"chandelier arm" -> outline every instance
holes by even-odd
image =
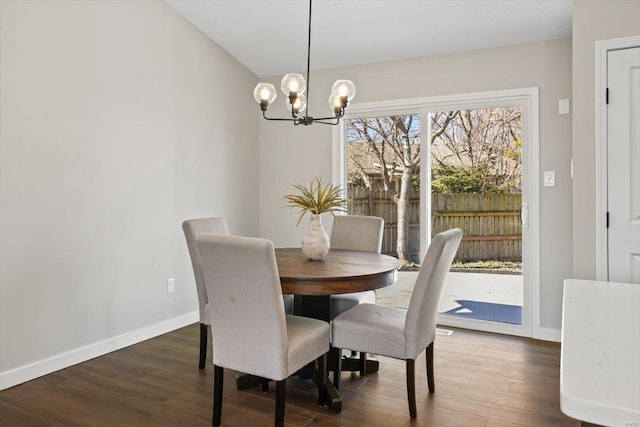
[[[333,120],[337,120],[341,117],[332,116],[330,117],[326,117],[314,118],[314,122],[317,121],[326,121]]]
[[[340,117],[324,117],[322,118],[314,119],[314,123],[328,124],[331,125],[338,125],[340,121]]]
[[[340,117],[341,119],[344,115],[344,109],[342,109],[339,114],[329,117],[325,117],[315,118],[314,121],[326,121],[330,120],[331,121],[336,120],[336,123],[334,124],[338,124]]]
[[[294,122],[298,119],[288,118],[271,118],[266,116],[266,111],[263,111],[263,118],[267,120],[276,121],[294,121]]]

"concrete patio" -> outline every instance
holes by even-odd
[[[439,308],[440,313],[458,309],[460,314],[466,310],[457,301],[468,301],[513,306],[522,306],[523,300],[523,284],[521,275],[496,274],[484,273],[450,272],[447,276],[445,286]],[[396,281],[393,285],[377,290],[378,304],[402,307],[407,307],[418,272],[406,271],[400,271]]]

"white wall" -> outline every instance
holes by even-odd
[[[572,250],[570,158],[571,154],[571,115],[558,115],[558,99],[571,98],[571,40],[558,40],[545,42],[384,63],[366,65],[316,72],[311,74],[311,116],[319,116],[328,113],[327,99],[332,83],[338,78],[348,78],[354,81],[357,91],[354,103],[530,87],[540,87],[540,171],[551,170],[556,171],[556,188],[541,187],[541,301],[540,314],[542,327],[559,330],[561,323],[562,280],[571,275]],[[262,121],[260,127],[260,235],[272,239],[277,246],[298,246],[306,227],[306,223],[295,229],[296,213],[283,208],[282,195],[290,192],[292,183],[307,182],[320,174],[328,180],[332,178],[332,128],[316,125],[306,128],[283,123]],[[271,114],[284,114],[282,95],[280,95]],[[275,76],[271,80],[278,88],[280,76]]]
[[[162,1],[42,1],[0,1],[1,186],[0,201],[0,378],[6,386],[21,369],[28,371],[44,359],[60,357],[171,319],[187,319],[197,308],[196,292],[180,222],[189,217],[225,215],[232,232],[248,235],[258,234],[258,112],[250,93],[258,78],[174,12]],[[176,277],[176,294],[167,295],[166,279]]]
[[[640,0],[582,0],[573,2],[573,96],[574,100],[573,135],[574,180],[573,185],[573,277],[584,279],[596,279],[595,216],[595,42],[640,34]]]

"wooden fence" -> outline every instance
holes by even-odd
[[[467,261],[488,260],[518,261],[522,260],[522,232],[520,218],[521,195],[517,194],[432,194],[432,235],[451,228],[461,228],[465,234],[455,259]],[[362,187],[349,187],[348,192],[348,213],[356,215],[372,215],[382,217],[385,222],[382,251],[387,254],[396,255],[397,225],[397,209],[389,194],[383,190],[371,192]],[[411,192],[409,204],[409,256],[411,261],[419,263],[420,224],[419,219],[420,201],[418,192]]]

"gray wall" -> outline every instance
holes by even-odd
[[[571,276],[572,250],[570,158],[571,154],[571,115],[558,115],[558,99],[571,98],[571,41],[567,39],[546,42],[465,52],[454,54],[328,70],[312,73],[311,115],[322,115],[328,112],[327,99],[333,81],[339,78],[353,79],[357,89],[355,102],[379,101],[538,86],[540,91],[540,169],[556,171],[556,187],[550,188],[540,185],[541,235],[541,261],[540,306],[541,327],[560,330],[563,279]],[[298,246],[306,227],[306,222],[296,229],[296,213],[283,208],[282,196],[291,191],[291,183],[308,182],[315,176],[322,176],[329,181],[332,176],[332,128],[319,125],[304,128],[282,123],[262,121],[260,125],[260,235],[274,241],[277,246]],[[276,103],[273,114],[285,114],[281,94]],[[275,76],[271,80],[278,88],[280,76]]]
[[[258,112],[251,96],[237,97],[238,91],[250,93],[258,78],[161,1],[46,1],[0,1],[1,184],[0,194],[0,374],[85,347],[164,321],[197,311],[197,297],[180,222],[188,217],[226,215],[232,233],[258,235]],[[167,295],[166,279],[176,277],[176,294]]]
[[[573,278],[596,279],[595,216],[595,48],[595,41],[613,39],[627,36],[640,35],[640,0],[581,0],[573,2],[573,34],[572,38],[573,52],[573,148],[574,170],[573,193]]]

